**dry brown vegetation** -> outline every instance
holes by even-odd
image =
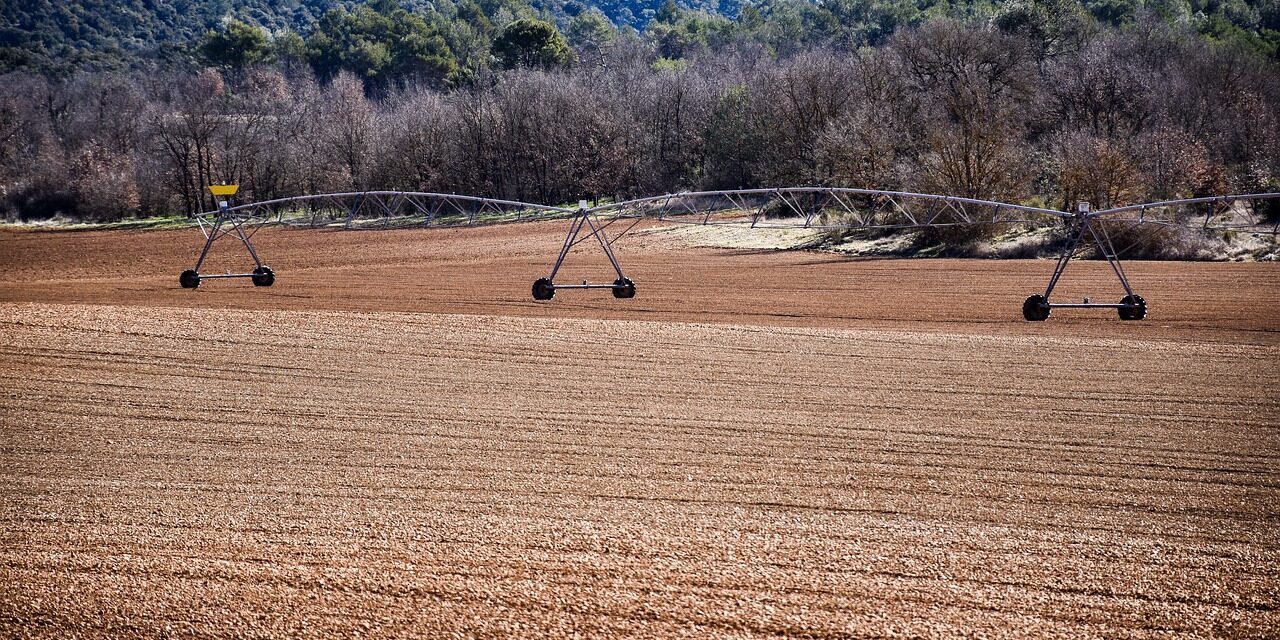
[[[413,81],[400,89],[359,69],[332,76],[288,65],[118,74],[87,74],[62,81],[25,74],[6,74],[0,102],[0,218],[26,221],[53,218],[103,221],[213,210],[206,185],[237,182],[244,202],[318,193],[399,190],[455,193],[553,205],[697,190],[816,185],[889,189],[1044,205],[1071,211],[1083,199],[1099,208],[1183,197],[1280,191],[1280,87],[1276,63],[1231,45],[1205,43],[1185,31],[1147,20],[1124,31],[1069,29],[1075,35],[1052,44],[1012,23],[999,25],[932,20],[885,35],[882,46],[842,50],[789,41],[779,57],[747,40],[702,51],[668,51],[657,42],[625,37],[597,52],[599,61],[557,71],[516,70],[474,77],[475,85],[442,92]],[[685,24],[687,36],[708,30]],[[806,18],[801,33],[819,28]]]
[[[379,232],[263,231],[261,248],[280,277],[270,290],[224,280],[181,291],[175,276],[194,256],[199,235],[189,232],[1,233],[0,248],[0,636],[608,636],[1273,636],[1280,621],[1280,401],[1273,392],[1280,377],[1280,270],[1271,264],[1131,263],[1131,277],[1153,306],[1148,321],[1122,324],[1110,313],[1062,312],[1043,325],[1018,320],[1021,297],[1041,287],[1052,266],[1045,261],[853,260],[823,254],[679,248],[661,234],[639,235],[618,247],[641,291],[635,300],[563,291],[550,304],[533,304],[527,288],[547,267],[564,223],[472,229]],[[1103,264],[1073,264],[1065,297],[1114,291]],[[590,259],[563,280],[604,275]],[[228,252],[211,267],[244,266]]]

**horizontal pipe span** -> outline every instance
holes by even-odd
[[[436,199],[451,199],[483,204],[489,203],[498,205],[569,214],[573,214],[576,210],[553,206],[466,195],[424,192],[376,191],[301,195],[243,204],[228,208],[225,212],[236,212],[277,205],[318,199],[368,197],[404,197]],[[216,215],[218,210],[196,214],[201,217]]]
[[[1047,305],[1051,308],[1138,308],[1138,305],[1131,304],[1111,303],[1050,303]]]
[[[668,199],[727,196],[775,195],[801,193],[835,193],[840,194],[899,197],[984,206],[1055,216],[1065,218],[1074,217],[1074,214],[1056,210],[978,199],[911,192],[830,187],[786,187],[736,190],[685,192],[648,197],[603,205],[590,209],[594,213],[603,212]]]
[[[627,210],[649,204],[661,203],[666,215],[708,215],[707,211],[667,211],[669,201],[715,197],[743,197],[760,196],[778,198],[794,194],[827,194],[875,196],[929,201],[947,204],[970,205],[1069,219],[1108,217],[1123,213],[1144,212],[1149,209],[1208,203],[1231,203],[1239,201],[1280,199],[1280,193],[1237,194],[1162,201],[1111,208],[1082,214],[981,199],[903,191],[832,187],[795,187],[683,192],[653,196],[602,205],[587,210],[594,215],[618,213],[615,217],[651,217],[641,213],[626,213]],[[372,197],[450,200],[487,206],[506,207],[545,213],[574,215],[578,209],[484,197],[430,192],[367,191],[301,195],[233,206],[221,213],[235,212],[255,215],[262,209],[275,206],[319,200]],[[1019,220],[976,219],[972,222],[952,222],[933,224],[895,224],[886,226],[897,228],[911,228],[959,224],[1014,223]],[[809,228],[827,229],[862,228],[881,228],[882,225],[810,225]],[[197,214],[201,218],[219,215],[218,210]],[[449,215],[466,215],[467,212],[443,211]],[[770,224],[755,220],[756,227]]]
[[[1280,193],[1265,193],[1225,195],[1162,201],[1158,202],[1130,205],[1097,211],[1089,215],[1093,217],[1165,207],[1217,202],[1230,203],[1240,200],[1266,200],[1280,198]]]

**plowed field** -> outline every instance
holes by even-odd
[[[561,291],[551,303],[533,303],[528,290],[559,249],[563,222],[472,229],[349,232],[269,229],[254,238],[279,277],[271,289],[223,279],[182,291],[175,280],[199,250],[198,232],[0,232],[0,637],[679,636],[1278,637],[1280,599],[1280,265],[1133,263],[1129,274],[1152,308],[1147,321],[1121,323],[1112,311],[1058,311],[1046,324],[1021,321],[1021,300],[1044,285],[1053,265],[1044,261],[856,260],[826,254],[684,248],[660,232],[628,237],[617,248],[640,293],[631,301],[602,292]],[[1061,298],[1120,298],[1106,264],[1073,263]],[[584,252],[558,280],[613,279],[598,259]],[[246,260],[227,245],[206,270],[243,269]]]

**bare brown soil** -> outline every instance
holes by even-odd
[[[677,247],[662,233],[630,237],[617,248],[640,294],[618,301],[604,292],[562,291],[552,303],[533,303],[528,286],[549,268],[563,223],[441,231],[347,232],[267,229],[256,239],[280,278],[269,290],[225,280],[182,291],[175,276],[192,262],[201,237],[188,232],[0,233],[0,637],[687,636],[1275,637],[1280,624],[1280,265],[1143,263],[1128,265],[1136,288],[1152,303],[1148,321],[1121,323],[1111,311],[1064,311],[1041,325],[1020,320],[1021,298],[1043,287],[1053,264],[1041,261],[855,260],[806,252],[741,252]],[[1064,297],[1119,298],[1105,264],[1079,263],[1068,274]],[[584,253],[560,281],[611,278],[598,259]],[[227,250],[210,268],[242,270],[248,260]]]
[[[1280,339],[1280,264],[1126,262],[1134,287],[1152,305],[1148,322],[1119,323],[1114,312],[1059,310],[1048,325],[1027,324],[1020,315],[1025,296],[1042,291],[1053,269],[1052,261],[854,259],[826,253],[684,248],[664,234],[628,235],[617,248],[627,274],[637,282],[639,293],[633,300],[617,301],[604,291],[562,291],[551,304],[534,302],[530,294],[531,282],[549,272],[568,222],[453,229],[378,231],[267,229],[254,238],[264,259],[277,271],[277,284],[270,289],[254,288],[245,280],[207,281],[196,292],[176,287],[178,273],[194,264],[202,239],[197,231],[131,232],[0,233],[0,300],[168,307],[452,313],[551,318],[634,319],[841,328],[875,328],[1013,334],[1224,340],[1277,344]],[[1106,262],[1073,262],[1055,297],[1062,300],[1118,301],[1124,294]],[[611,281],[615,276],[595,245],[583,244],[573,253],[556,282]],[[245,271],[253,266],[242,246],[223,239],[204,271]]]

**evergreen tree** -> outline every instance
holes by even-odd
[[[226,22],[222,31],[212,30],[208,31],[197,48],[199,58],[208,65],[232,69],[238,69],[249,65],[267,62],[273,58],[274,50],[264,30],[235,19]]]
[[[563,37],[553,25],[544,21],[533,19],[521,19],[513,22],[505,27],[493,43],[493,52],[504,68],[522,67],[547,69],[566,65],[571,59],[571,53]]]
[[[396,81],[418,80],[433,85],[444,85],[457,70],[457,63],[448,45],[436,28],[418,15],[412,14],[390,0],[378,0],[350,11],[342,8],[332,9],[321,18],[316,30],[307,41],[309,56],[317,75],[326,81],[345,69],[364,79],[368,87],[383,88]]]

